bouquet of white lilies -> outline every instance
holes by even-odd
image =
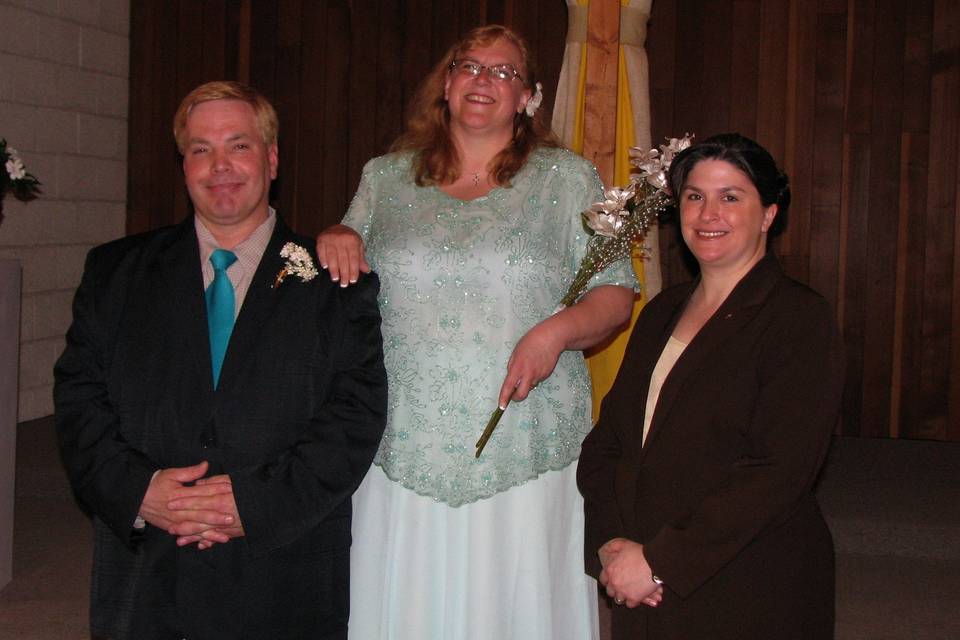
[[[605,200],[594,204],[583,214],[586,225],[594,232],[578,271],[565,296],[561,299],[559,308],[568,307],[583,294],[590,280],[612,263],[630,257],[633,245],[638,244],[642,247],[648,230],[656,222],[661,214],[673,205],[673,197],[668,193],[667,173],[674,156],[691,145],[693,136],[687,133],[681,138],[672,138],[658,149],[642,150],[634,146],[630,151],[631,163],[638,170],[631,175],[630,184],[623,188],[617,187],[604,190]]]
[[[645,151],[635,147],[630,149],[631,164],[638,170],[631,175],[630,184],[623,188],[617,187],[604,190],[605,199],[592,205],[582,214],[586,225],[593,233],[576,275],[567,292],[560,301],[555,313],[572,304],[585,292],[591,279],[611,264],[630,257],[635,243],[642,247],[650,226],[656,223],[661,213],[673,206],[674,200],[668,189],[667,173],[675,155],[690,146],[694,136],[686,133],[682,138],[669,138],[667,144]],[[497,406],[476,446],[476,458],[480,454],[496,427],[504,410]]]

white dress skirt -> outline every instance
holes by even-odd
[[[576,462],[559,471],[553,471],[492,497],[456,507],[417,494],[388,479],[380,467],[373,466],[354,497],[349,640],[597,640],[597,583],[583,572],[583,502],[576,486]]]

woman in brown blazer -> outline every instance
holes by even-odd
[[[766,245],[774,220],[784,218],[791,197],[787,180],[765,148],[738,134],[723,134],[694,145],[674,158],[669,182],[678,202],[682,237],[701,267],[698,280],[666,290],[648,304],[636,325],[616,382],[603,404],[599,423],[584,442],[577,478],[586,502],[586,567],[614,600],[613,635],[614,639],[816,639],[834,637],[834,559],[832,541],[813,494],[813,483],[823,462],[838,414],[843,381],[843,348],[830,307],[820,295],[785,276]]]

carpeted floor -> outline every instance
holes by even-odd
[[[837,550],[837,640],[954,640],[960,638],[960,614],[956,605],[960,592],[960,444],[842,438],[835,441],[818,492],[834,536]],[[73,501],[55,447],[51,418],[21,424],[18,431],[16,519],[13,581],[0,592],[0,640],[70,640],[87,638],[87,616],[91,539],[89,522]]]
[[[844,438],[835,441],[819,485],[818,496],[833,533],[837,555],[837,640],[960,640],[960,609],[956,606],[960,593],[960,443]]]
[[[88,598],[92,543],[92,530],[88,520],[75,503],[62,468],[55,444],[52,417],[21,424],[18,429],[15,512],[13,580],[0,593],[0,640],[71,640],[88,638]]]

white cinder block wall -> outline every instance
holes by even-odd
[[[28,170],[43,182],[43,196],[25,205],[9,196],[4,199],[4,218],[0,226],[0,257],[19,258],[23,271],[19,397],[19,421],[52,414],[52,368],[64,344],[64,335],[70,320],[72,295],[79,282],[86,252],[95,245],[124,235],[125,220],[129,49],[129,0],[0,0],[0,135],[21,153]]]

